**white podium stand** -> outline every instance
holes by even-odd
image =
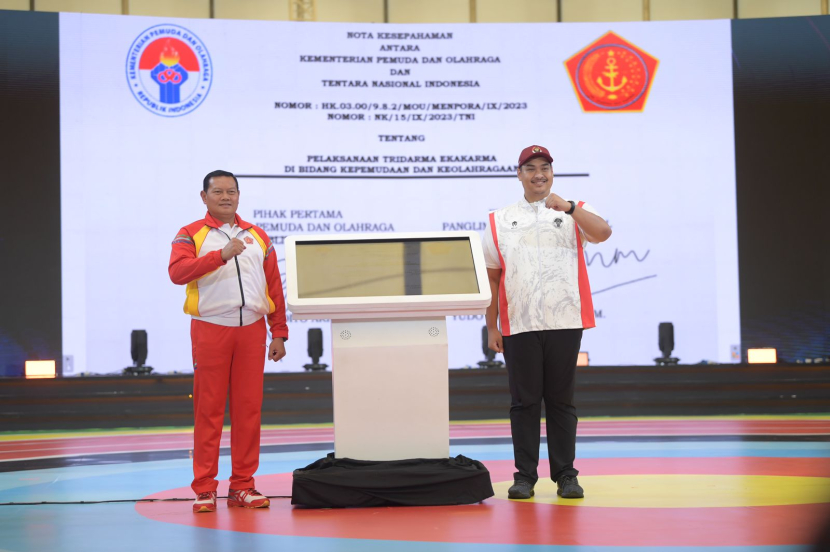
[[[429,233],[316,236],[293,236],[286,239],[287,304],[295,319],[332,319],[331,337],[335,447],[335,457],[362,460],[398,460],[414,458],[447,458],[449,454],[449,420],[447,315],[483,314],[491,299],[479,236],[474,232],[439,232]]]

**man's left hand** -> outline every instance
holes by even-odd
[[[269,347],[268,358],[269,359],[275,362],[277,362],[286,356],[286,352],[283,337],[273,338]]]
[[[571,210],[571,203],[568,201],[553,193],[552,193],[545,199],[545,206],[556,211],[560,211],[565,212]]]

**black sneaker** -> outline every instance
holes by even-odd
[[[584,489],[580,486],[576,476],[562,476],[557,482],[557,495],[563,498],[584,498]]]
[[[535,495],[533,488],[534,487],[530,482],[523,480],[515,480],[513,485],[508,489],[508,498],[513,499],[528,499]]]

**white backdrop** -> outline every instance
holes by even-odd
[[[489,211],[521,199],[521,183],[510,173],[522,148],[535,142],[550,148],[554,158],[554,191],[565,198],[591,202],[615,230],[609,242],[587,249],[598,327],[585,333],[582,349],[589,352],[592,364],[649,364],[657,355],[657,323],[670,320],[675,326],[676,355],[685,362],[730,361],[730,346],[739,344],[739,320],[730,26],[728,21],[634,23],[391,25],[228,21],[61,14],[62,250],[64,356],[72,356],[74,372],[108,373],[130,365],[130,331],[144,328],[150,337],[148,363],[160,372],[190,372],[189,319],[182,312],[184,289],[168,281],[170,243],[180,227],[205,216],[199,195],[203,175],[218,167],[246,177],[240,178],[240,216],[267,229],[282,260],[281,236],[309,233],[483,229]],[[638,113],[583,113],[563,62],[610,30],[660,60],[645,109]],[[174,118],[150,110],[138,100],[129,73],[129,52],[154,27],[194,35],[191,48],[209,52],[209,71],[189,74],[205,84],[204,94]],[[449,320],[450,367],[465,367],[483,359],[480,336],[483,320]],[[287,357],[268,371],[299,371],[307,361],[306,334],[309,327],[323,327],[327,347],[322,361],[330,364],[327,321],[291,321]],[[380,37],[380,33],[451,33],[451,38]],[[479,86],[426,88],[426,81],[472,81]],[[420,89],[373,86],[373,81],[421,83]],[[438,173],[438,166],[465,170],[482,165],[496,172]],[[362,168],[409,170],[406,174],[343,172]],[[381,57],[413,57],[420,63],[386,63]],[[451,63],[449,58],[482,57],[490,62]],[[337,81],[366,81],[367,87],[331,85]],[[372,56],[372,62],[354,63],[346,59]],[[301,172],[307,166],[336,173]],[[418,51],[389,51],[408,44]],[[438,57],[442,63],[422,63],[422,59]],[[293,101],[309,108],[290,108]]]

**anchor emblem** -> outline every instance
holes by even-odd
[[[597,77],[597,84],[610,93],[607,99],[614,100],[619,97],[613,92],[616,92],[625,86],[628,81],[627,77],[623,76],[621,82],[615,86],[615,78],[620,75],[616,65],[617,63],[614,50],[610,50],[608,56],[605,68],[607,70],[601,74],[609,79],[609,85],[604,84],[602,77]]]

